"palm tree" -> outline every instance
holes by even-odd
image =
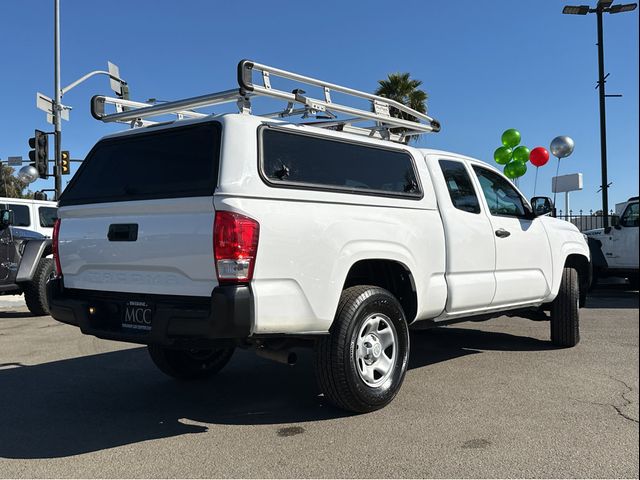
[[[387,79],[377,81],[380,84],[374,94],[383,97],[396,101],[421,113],[426,113],[426,107],[427,93],[418,88],[422,83],[422,81],[410,78],[410,73],[405,73],[395,73],[389,74]],[[390,106],[389,111],[391,116],[411,121],[417,121],[417,118]],[[408,129],[402,128],[396,128],[391,130],[395,133],[400,133]]]

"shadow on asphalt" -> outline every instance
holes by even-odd
[[[639,294],[637,290],[631,290],[628,285],[622,284],[611,284],[607,285],[598,285],[593,291],[589,292],[585,308],[608,309],[638,309],[640,304],[639,301]]]
[[[0,319],[11,318],[35,318],[39,317],[29,312],[8,310],[9,311],[0,311]]]
[[[471,354],[477,354],[483,351],[534,351],[551,350],[556,348],[549,342],[529,337],[517,336],[505,333],[476,330],[465,328],[446,327],[412,331],[411,337],[411,355],[408,369],[418,368]]]
[[[0,366],[0,457],[21,459],[64,457],[154,439],[207,431],[208,427],[200,424],[244,425],[276,425],[339,418],[348,414],[327,405],[317,393],[313,372],[312,355],[308,350],[300,351],[300,362],[294,368],[260,359],[250,352],[238,351],[228,366],[214,378],[204,382],[182,383],[163,376],[150,361],[145,348],[133,348],[30,366],[8,364]],[[438,328],[412,333],[411,368],[418,368],[486,350],[542,350],[550,348],[548,342],[513,335],[458,328]]]
[[[348,415],[326,404],[316,391],[311,351],[299,351],[299,365],[289,367],[264,360],[247,351],[238,351],[228,366],[218,376],[205,382],[183,383],[164,377],[151,362],[144,347],[86,356],[32,366],[10,363],[0,365],[0,457],[25,459],[65,457],[148,440],[208,431],[207,425],[278,425],[339,418]],[[411,332],[410,370],[485,351],[532,351],[553,349],[552,345],[546,341],[503,333],[462,328],[446,327]],[[616,285],[597,288],[588,299],[587,308],[638,308],[638,294]],[[28,312],[3,311],[0,315],[5,318],[31,318]]]

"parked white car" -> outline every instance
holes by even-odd
[[[505,314],[539,317],[550,311],[551,339],[556,346],[571,347],[579,342],[579,297],[589,283],[589,251],[583,235],[571,223],[536,214],[519,190],[497,170],[478,160],[448,152],[417,148],[393,140],[395,134],[375,126],[364,135],[347,124],[295,124],[247,113],[245,99],[262,91],[248,80],[243,69],[264,70],[267,66],[240,64],[239,104],[244,112],[169,122],[105,137],[97,143],[61,197],[53,244],[58,278],[49,283],[52,316],[97,337],[149,345],[150,357],[163,372],[178,378],[200,378],[214,374],[227,363],[235,347],[249,347],[270,358],[292,363],[296,357],[290,348],[305,345],[315,348],[318,385],[328,400],[342,408],[360,413],[381,408],[391,401],[402,384],[409,358],[409,328],[491,318]],[[155,112],[167,113],[173,103],[105,116],[94,108],[94,116],[105,119],[133,117],[135,123]],[[278,91],[272,93],[320,112],[324,101]],[[387,115],[383,120],[394,128],[407,125]],[[174,106],[181,111],[191,107],[186,100]],[[363,110],[355,112],[366,119],[375,114]],[[217,97],[234,98],[229,92],[221,92]],[[375,102],[391,102],[377,96]]]

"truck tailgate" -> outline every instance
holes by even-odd
[[[212,197],[192,197],[72,206],[61,208],[59,253],[65,287],[100,291],[199,296],[209,296],[217,283],[213,255],[213,226],[215,214]]]

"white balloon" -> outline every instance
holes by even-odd
[[[573,139],[567,136],[558,136],[553,139],[550,145],[550,149],[553,155],[558,158],[563,158],[567,157],[572,154],[575,145]]]
[[[30,184],[37,180],[39,176],[37,169],[32,165],[28,165],[21,168],[18,173],[18,178],[23,181]]]

